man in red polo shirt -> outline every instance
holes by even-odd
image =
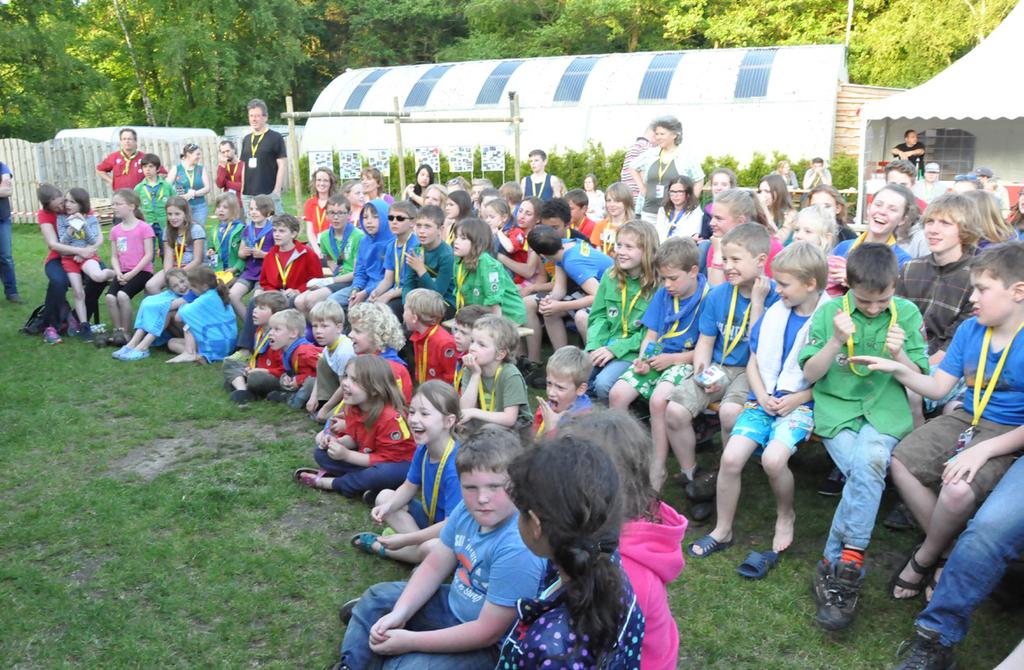
[[[219,157],[218,168],[215,182],[217,187],[222,190],[234,192],[238,199],[239,205],[243,205],[241,196],[242,186],[242,173],[244,169],[244,164],[236,158],[235,144],[229,140],[222,140],[219,145]],[[247,212],[242,211],[242,216],[247,219]]]
[[[115,192],[120,189],[132,189],[144,179],[141,164],[143,155],[138,149],[137,132],[130,128],[122,128],[119,133],[120,149],[106,157],[96,168],[97,172],[101,179],[110,184]]]

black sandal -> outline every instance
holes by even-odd
[[[889,596],[895,600],[911,600],[920,596],[931,582],[931,578],[937,564],[930,566],[921,566],[916,559],[916,554],[922,545],[920,544],[913,548],[906,560],[902,562],[893,574],[889,582]],[[921,579],[912,582],[900,578],[901,574],[908,565]],[[910,596],[902,597],[897,597],[894,592],[896,588],[901,588],[914,593]]]
[[[925,599],[926,605],[930,603],[933,597],[938,584],[941,579],[941,573],[936,577],[936,573],[945,568],[948,557],[944,556],[939,558],[935,565],[932,569],[927,584],[924,589]],[[931,595],[928,594],[928,589],[931,589]]]

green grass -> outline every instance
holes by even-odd
[[[108,353],[71,340],[53,348],[16,331],[44,294],[43,245],[34,225],[15,227],[15,254],[24,306],[0,305],[0,424],[4,438],[0,444],[0,603],[0,665],[17,668],[88,667],[322,667],[333,661],[341,635],[336,608],[375,581],[406,578],[406,568],[356,553],[347,546],[348,534],[371,526],[367,509],[358,503],[296,487],[289,478],[293,468],[308,464],[314,424],[279,406],[259,405],[243,411],[231,405],[222,389],[219,367],[164,366],[164,353],[134,365],[112,361]],[[752,584],[733,572],[750,548],[764,549],[771,540],[774,506],[765,478],[754,466],[747,471],[734,549],[703,561],[692,560],[669,591],[683,640],[681,665],[690,668],[888,668],[900,641],[909,636],[918,602],[895,603],[886,596],[884,583],[914,538],[879,528],[869,556],[869,574],[855,626],[843,635],[829,635],[813,627],[809,579],[827,531],[835,501],[815,495],[814,487],[826,469],[820,446],[796,456],[798,541],[767,580]],[[974,616],[970,635],[957,651],[963,668],[992,668],[1021,638],[1020,618],[987,603]],[[666,499],[686,511],[677,488],[669,484]],[[687,536],[694,539],[710,529],[693,525]],[[702,453],[705,467],[718,457]]]

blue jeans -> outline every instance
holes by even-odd
[[[378,670],[383,668],[389,670],[476,670],[495,667],[498,655],[496,646],[463,653],[437,654],[414,652],[395,657],[380,656],[370,651],[368,643],[370,629],[381,617],[390,612],[406,586],[408,582],[383,582],[370,587],[360,598],[352,613],[341,647],[341,660],[352,669]],[[463,623],[452,612],[448,605],[449,585],[444,584],[437,591],[407,623],[405,629],[412,631],[424,631],[445,629]]]
[[[45,327],[59,327],[61,307],[65,301],[65,297],[70,285],[67,275],[61,264],[60,258],[54,258],[45,264],[44,269],[48,282],[44,304],[43,318]]]
[[[205,197],[190,202],[191,213],[193,222],[202,226],[205,231],[208,218],[208,205]]]
[[[12,218],[9,216],[0,220],[0,279],[3,283],[6,296],[11,296],[18,293],[17,289],[14,263],[13,256],[12,233]]]
[[[915,621],[919,627],[940,633],[940,642],[948,647],[958,643],[966,636],[971,613],[986,598],[1002,579],[1008,564],[1024,552],[1024,512],[1020,504],[1020,492],[1024,487],[1024,458],[1020,458],[1009,469],[961,534],[947,562],[930,603]]]
[[[897,438],[880,433],[866,422],[859,432],[846,429],[832,438],[823,440],[827,450],[839,469],[847,479],[841,498],[835,513],[823,556],[831,562],[838,561],[844,544],[864,550],[868,547],[884,487],[886,475],[892,452],[898,442]]]
[[[592,396],[602,400],[607,400],[611,389],[615,382],[632,366],[632,361],[628,360],[624,360],[614,359],[601,368],[595,367],[591,375],[589,386],[589,392]]]
[[[385,462],[365,467],[351,464],[345,461],[336,461],[329,456],[326,450],[314,447],[313,451],[314,459],[321,468],[334,478],[332,485],[333,490],[349,497],[359,495],[366,491],[379,491],[385,489],[396,489],[404,482],[411,462]]]
[[[350,285],[340,289],[329,296],[329,299],[341,305],[343,309],[347,311],[351,294],[357,290],[350,283]]]

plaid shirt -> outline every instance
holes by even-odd
[[[895,292],[915,303],[923,315],[929,355],[947,348],[959,324],[971,316],[973,307],[969,299],[972,292],[969,265],[975,250],[969,249],[958,261],[942,266],[937,265],[932,254],[909,261],[901,269]]]

